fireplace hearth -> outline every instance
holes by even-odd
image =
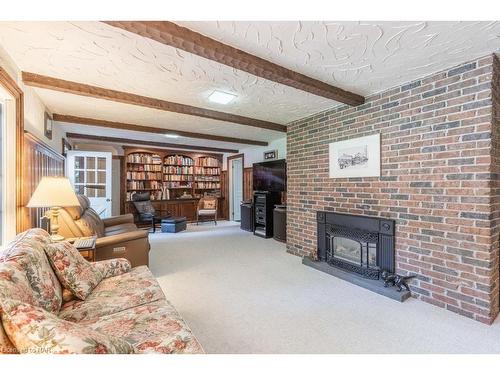
[[[390,219],[319,211],[317,215],[317,260],[305,257],[301,263],[393,299],[402,302],[411,296],[409,291],[397,292],[395,288],[386,288],[380,277],[382,271],[395,272],[395,221]]]
[[[317,224],[318,244],[317,257],[319,261],[323,261],[332,266],[337,267],[349,272],[355,273],[370,279],[379,279],[381,271],[385,270],[394,273],[394,240],[395,222],[389,219],[327,212],[317,212]]]

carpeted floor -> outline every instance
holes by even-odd
[[[286,253],[285,245],[271,239],[262,239],[240,230],[237,223],[222,222],[217,227],[207,224],[189,226],[187,231],[175,234],[158,233],[151,235],[150,268],[158,279],[168,298],[184,318],[208,353],[477,353],[500,352],[500,323],[499,319],[490,327],[414,299],[401,303],[389,299],[302,265],[300,258]]]

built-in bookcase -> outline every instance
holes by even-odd
[[[126,149],[125,156],[125,179],[126,201],[131,201],[134,193],[150,192],[152,200],[196,199],[207,195],[221,197],[221,156],[175,152],[167,150],[153,151],[142,149]]]

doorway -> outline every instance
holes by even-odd
[[[68,151],[67,156],[67,174],[77,194],[82,194],[88,197],[92,208],[98,213],[101,218],[105,218],[112,215],[112,152],[78,151]]]
[[[241,208],[240,206],[243,199],[243,178],[244,158],[244,154],[239,154],[234,156],[228,157],[229,190],[229,219],[233,221],[241,221]]]

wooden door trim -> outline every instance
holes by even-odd
[[[13,78],[2,68],[0,66],[0,85],[14,98],[16,109],[16,190],[16,232],[22,231],[24,224],[22,201],[23,197],[23,178],[24,160],[23,156],[24,134],[24,93]]]
[[[230,215],[230,208],[234,202],[232,202],[233,198],[231,194],[233,188],[229,185],[229,181],[231,181],[231,175],[232,171],[229,168],[230,161],[236,159],[242,159],[242,170],[241,177],[242,189],[244,189],[244,153],[240,153],[238,154],[227,157],[226,165],[226,169],[228,173],[228,192],[229,198],[227,207],[228,211],[228,220],[232,220],[231,216]]]

